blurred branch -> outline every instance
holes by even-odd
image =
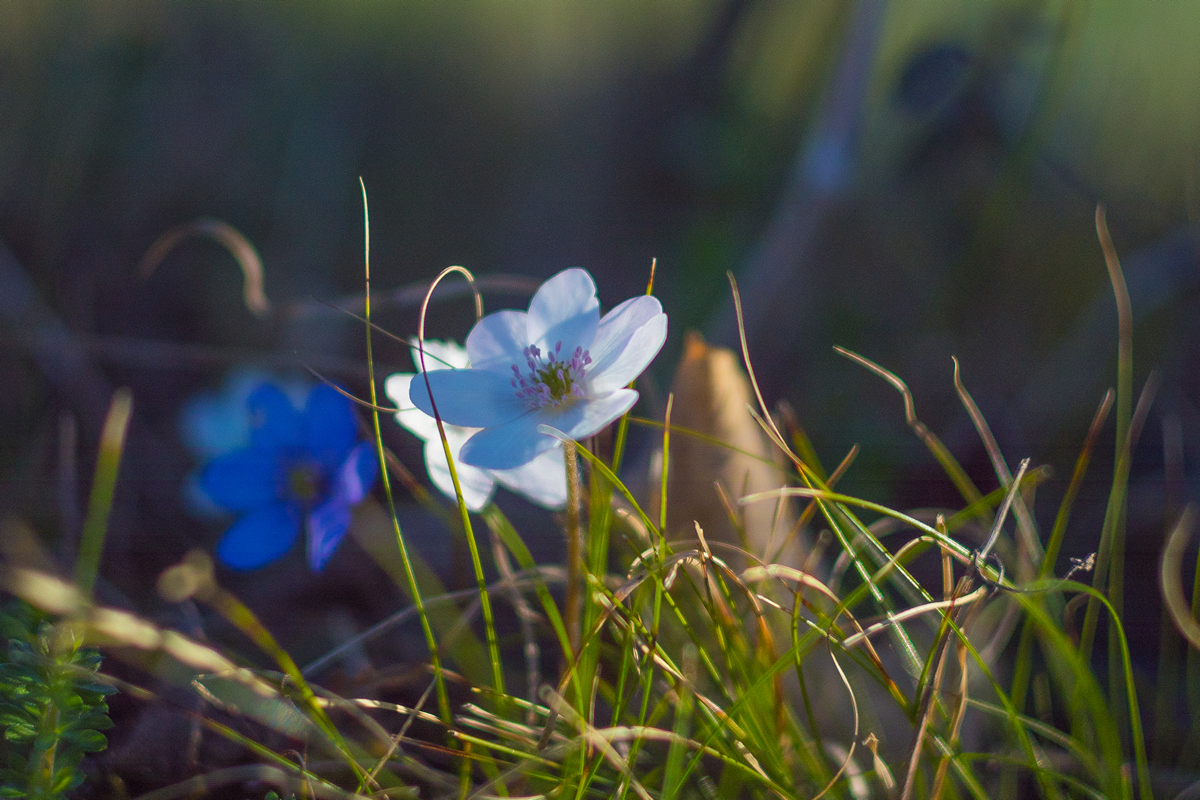
[[[343,312],[360,313],[364,306],[364,294],[353,294],[329,302],[311,301],[290,303],[282,311],[283,316],[292,319],[335,316]],[[390,293],[372,293],[373,312],[395,308],[418,308],[429,291],[430,281],[422,281],[408,284]],[[482,293],[530,296],[539,288],[540,282],[531,278],[509,275],[494,275],[476,278],[475,285]],[[444,302],[472,294],[473,290],[469,284],[455,284],[441,286],[430,302]]]
[[[312,354],[280,353],[240,348],[232,348],[138,337],[118,336],[84,336],[74,336],[75,345],[82,351],[107,363],[146,368],[201,371],[250,364],[272,369],[295,369],[308,367],[327,375],[367,379],[366,364],[358,360]],[[0,337],[0,346],[36,352],[40,346],[37,332],[20,332]],[[381,371],[393,372],[404,368],[376,364]]]
[[[810,263],[814,240],[836,204],[843,198],[852,181],[855,154],[865,101],[887,4],[885,0],[859,0],[847,27],[847,38],[822,111],[815,126],[799,148],[785,186],[759,242],[739,278],[744,308],[756,310],[746,321],[746,336],[755,357],[763,363],[776,363],[772,356],[786,353],[799,337],[808,302],[806,293],[797,290]],[[727,346],[736,346],[739,337],[732,303],[727,299],[707,330],[712,341]],[[787,319],[792,324],[778,325],[779,319]]]
[[[29,343],[29,351],[37,365],[63,399],[73,407],[85,428],[93,438],[97,438],[114,389],[99,370],[90,362],[84,349],[65,325],[43,301],[31,279],[4,242],[0,242],[0,322],[23,336]]]
[[[90,359],[88,351],[42,299],[31,279],[4,242],[0,240],[0,324],[17,333],[40,370],[52,386],[62,402],[74,411],[88,440],[97,442],[115,388]],[[178,454],[167,447],[134,415],[129,429],[128,458],[147,474],[163,477],[183,477],[189,467]],[[161,480],[127,482],[128,490],[145,498],[157,516],[168,519],[177,516],[179,508],[177,483]]]
[[[264,280],[262,260],[255,248],[243,234],[228,223],[215,219],[202,218],[172,228],[157,239],[143,257],[139,266],[139,273],[143,279],[148,279],[157,267],[175,247],[188,238],[195,236],[211,238],[222,245],[237,262],[243,274],[243,296],[245,305],[255,316],[264,317],[271,312],[271,304],[264,292]]]

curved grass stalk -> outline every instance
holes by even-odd
[[[371,339],[370,306],[370,237],[369,210],[365,184],[360,176],[364,213],[364,266],[365,270],[364,319],[366,323],[366,348],[371,402],[374,407],[372,414],[377,454],[381,468],[382,482],[407,582],[407,589],[419,616],[429,652],[437,683],[438,703],[442,718],[448,724],[451,719],[449,701],[444,679],[437,642],[429,619],[425,611],[422,596],[395,510],[395,504],[387,469],[381,467],[386,464],[377,400]]]
[[[1184,594],[1180,570],[1187,545],[1196,523],[1196,511],[1193,506],[1189,506],[1168,537],[1160,561],[1160,587],[1165,606],[1178,631],[1193,648],[1200,650],[1200,625],[1195,618]]]
[[[493,687],[499,699],[507,696],[493,615],[476,539],[470,518],[470,514],[463,497],[457,471],[446,435],[444,425],[429,383],[425,360],[425,325],[429,299],[440,282],[450,274],[460,273],[474,286],[474,276],[463,267],[452,266],[442,270],[430,285],[420,312],[418,327],[418,344],[419,364],[441,440],[459,507],[462,526],[467,542],[478,589],[485,629],[485,634],[492,670]],[[475,292],[475,307],[477,319],[482,317],[483,310],[481,296]]]

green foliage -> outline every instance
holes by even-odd
[[[59,798],[80,784],[85,776],[80,767],[85,754],[102,751],[108,743],[100,731],[112,726],[105,698],[116,689],[94,678],[102,659],[95,648],[82,647],[68,629],[55,627],[22,602],[15,602],[0,618],[0,630],[9,642],[0,667],[0,724],[4,732],[0,744],[0,796],[10,798]]]

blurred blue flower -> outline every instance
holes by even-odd
[[[249,415],[249,440],[246,446],[215,457],[201,472],[198,485],[216,505],[243,515],[225,534],[217,546],[217,558],[232,568],[242,570],[256,569],[276,560],[292,549],[303,523],[306,528],[309,564],[315,572],[322,569],[349,528],[352,507],[364,498],[378,476],[378,462],[373,445],[359,440],[355,416],[350,401],[330,386],[318,385],[309,393],[302,412],[297,409],[281,388],[269,383],[254,388],[245,402]]]
[[[252,393],[264,384],[269,383],[280,389],[296,407],[302,407],[312,386],[312,382],[295,377],[281,376],[262,369],[240,367],[231,371],[219,387],[200,391],[190,397],[181,407],[179,417],[179,429],[181,440],[193,455],[200,460],[206,461],[247,445],[249,441],[251,422],[247,401]]]

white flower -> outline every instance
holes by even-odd
[[[470,511],[479,511],[490,501],[497,482],[547,508],[561,508],[566,502],[565,466],[561,454],[551,450],[516,469],[498,470],[485,470],[462,463],[459,457],[462,446],[479,429],[462,427],[446,423],[444,429],[457,470],[464,501]],[[389,376],[384,390],[400,410],[396,415],[398,422],[425,442],[424,454],[428,475],[437,488],[452,499],[456,497],[453,483],[435,419],[414,406],[410,400],[410,384],[417,375],[402,373]],[[429,371],[469,367],[467,351],[456,343],[425,340],[425,365]],[[413,345],[413,361],[419,366],[419,355],[415,339]]]
[[[461,447],[462,462],[486,469],[510,469],[528,463],[561,445],[559,439],[537,429],[544,424],[578,440],[591,436],[632,408],[639,393],[626,387],[648,366],[665,342],[668,321],[657,299],[647,295],[626,300],[600,319],[595,283],[586,271],[573,267],[557,274],[541,286],[531,301],[528,312],[505,310],[486,316],[475,325],[465,342],[471,368],[433,370],[428,353],[426,359],[428,390],[424,379],[410,382],[410,397],[414,405],[432,415],[431,393],[443,422],[478,430]]]

